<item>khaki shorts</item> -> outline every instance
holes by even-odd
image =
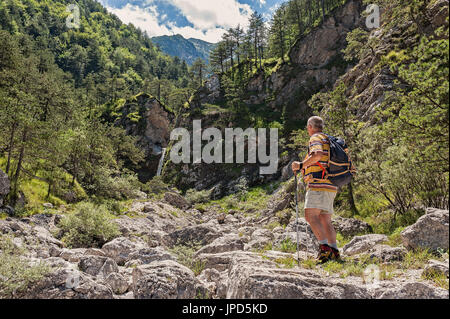
[[[337,194],[332,192],[320,191],[314,191],[308,190],[306,194],[305,203],[305,209],[320,209],[322,210],[321,214],[334,214],[334,210],[333,205]]]

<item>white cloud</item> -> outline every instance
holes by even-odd
[[[212,4],[212,0],[168,0],[182,12],[189,21],[193,24],[195,28],[202,30],[208,30],[217,27],[226,28],[235,27],[239,24],[242,26],[246,26],[253,10],[249,5],[240,3],[236,0],[227,0],[215,1]]]
[[[121,8],[117,8],[107,7],[108,11],[118,16],[121,21],[127,24],[131,23],[142,30],[147,32],[149,36],[166,35],[172,34],[169,29],[165,26],[158,23],[158,15],[156,7],[152,6],[144,8],[143,8],[129,4]]]
[[[164,15],[160,17],[158,10],[153,0],[147,0],[145,8],[130,4],[120,8],[115,8],[107,6],[108,11],[116,15],[125,23],[131,23],[142,30],[147,32],[150,37],[155,36],[178,34],[182,35],[186,38],[196,38],[211,42],[218,42],[228,28],[235,27],[239,24],[246,29],[248,22],[252,12],[251,6],[245,4],[241,4],[236,0],[220,0],[211,5],[212,0],[166,0],[179,9],[186,18],[193,26],[188,26],[180,27],[169,21],[162,25],[158,22],[168,17]]]

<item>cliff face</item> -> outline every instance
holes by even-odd
[[[125,102],[120,110],[119,116],[114,123],[125,128],[127,134],[133,136],[137,137],[138,146],[145,152],[145,162],[139,171],[139,176],[142,181],[145,182],[152,178],[156,173],[162,149],[168,146],[170,139],[170,133],[173,127],[175,117],[172,111],[159,102],[157,99],[147,94],[140,94],[135,97]]]
[[[346,85],[348,89],[347,96],[358,105],[358,117],[369,125],[372,124],[373,116],[376,109],[380,107],[385,98],[387,93],[393,89],[394,85],[394,76],[391,72],[388,67],[378,67],[382,57],[386,55],[393,50],[403,50],[414,45],[420,40],[416,33],[409,31],[413,21],[408,21],[401,25],[396,25],[392,27],[384,26],[378,29],[372,30],[369,36],[374,44],[373,53],[367,55],[343,75],[341,79]],[[422,32],[429,35],[434,33],[436,29],[447,24],[449,1],[447,0],[430,1],[430,3],[425,10],[425,14],[420,21]]]
[[[267,77],[262,71],[250,81],[248,86],[249,98],[245,101],[250,104],[256,104],[267,103],[271,108],[284,113],[288,129],[298,129],[298,124],[306,120],[309,114],[307,102],[312,95],[320,91],[332,88],[337,79],[351,67],[343,58],[342,50],[346,47],[346,35],[352,30],[363,25],[365,19],[361,17],[363,6],[361,1],[353,0],[332,12],[321,25],[317,27],[296,42],[289,53],[290,61],[281,65],[277,70]]]

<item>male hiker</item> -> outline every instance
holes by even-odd
[[[307,191],[305,199],[305,219],[310,225],[314,234],[320,243],[318,260],[323,264],[330,260],[336,260],[340,259],[336,238],[336,233],[331,222],[331,218],[334,211],[333,205],[337,192],[338,188],[332,184],[330,180],[326,179],[324,170],[328,166],[330,147],[330,142],[327,136],[323,134],[324,122],[322,118],[315,116],[309,119],[307,125],[307,130],[310,137],[308,154],[303,162],[294,162],[291,167],[295,174],[301,170],[304,175],[304,179],[307,184]]]

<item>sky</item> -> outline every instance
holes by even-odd
[[[214,43],[218,42],[223,34],[228,28],[240,25],[245,28],[247,27],[249,18],[254,11],[261,13],[268,21],[272,13],[279,5],[279,4],[287,0],[132,0],[128,1],[120,0],[97,0],[107,8],[109,12],[114,13],[126,24],[131,23],[142,30],[147,32],[150,37],[156,36],[180,34],[186,38],[195,38]]]

